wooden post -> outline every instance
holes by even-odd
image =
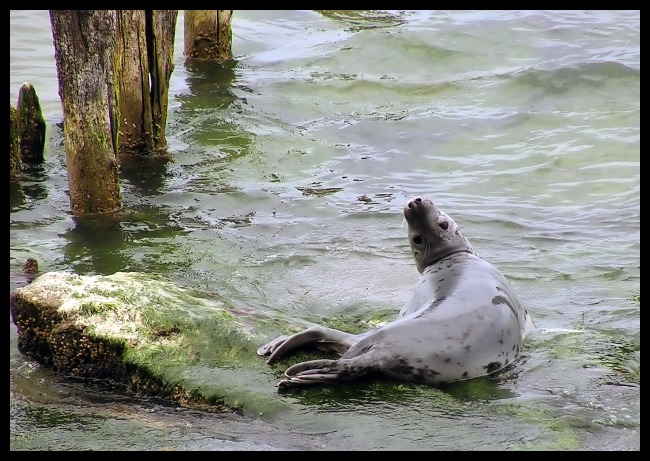
[[[174,42],[177,10],[119,10],[117,14],[117,57],[116,78],[120,111],[119,150],[119,157],[149,154],[162,154],[166,147],[165,133],[168,101],[169,83],[174,67],[173,60]]]
[[[34,163],[36,164],[44,162],[44,148],[46,127],[38,97],[34,88],[30,83],[26,82],[20,87],[16,111],[18,119],[20,142],[20,152],[22,163]]]
[[[10,102],[10,149],[9,153],[10,161],[10,181],[14,182],[19,180],[21,171],[20,144],[18,119],[16,111]]]
[[[116,53],[120,58],[116,60],[116,78],[118,102],[120,110],[120,119],[118,137],[118,143],[119,155],[146,151],[153,147],[151,119],[142,115],[150,113],[148,66],[148,57],[145,33],[145,10],[118,10],[116,26],[117,39],[116,44]]]
[[[174,49],[176,22],[178,10],[152,10],[150,14],[148,32],[147,36],[150,50],[149,58],[150,66],[149,70],[151,82],[150,96],[152,103],[152,113],[155,147],[159,150],[166,147],[166,123],[168,107],[169,84],[174,67]]]
[[[217,10],[217,35],[218,51],[217,60],[220,62],[228,61],[233,59],[232,52],[232,31],[231,27],[233,10]]]
[[[117,141],[119,113],[115,82],[116,36],[116,10],[50,10],[50,14],[64,123],[64,135],[71,209],[76,213],[99,213],[120,210],[122,203],[117,156],[118,148]]]
[[[185,10],[184,19],[184,53],[186,59],[210,60],[222,63],[232,59],[232,33],[231,26],[233,10]]]

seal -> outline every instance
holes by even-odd
[[[379,376],[432,385],[439,385],[488,375],[501,370],[519,357],[525,336],[533,329],[532,319],[517,297],[511,285],[502,273],[491,264],[478,256],[453,219],[439,209],[430,199],[420,196],[409,199],[402,212],[408,225],[408,238],[417,269],[421,275],[412,297],[401,310],[396,319],[376,329],[357,335],[321,326],[314,326],[290,336],[283,335],[260,347],[256,353],[268,357],[267,364],[290,352],[307,345],[341,353],[337,360],[313,360],[295,364],[285,371],[285,379],[278,383],[279,387],[332,383]]]

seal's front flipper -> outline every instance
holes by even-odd
[[[303,362],[292,366],[286,370],[285,375],[287,379],[279,382],[277,386],[281,388],[296,387],[302,385],[320,384],[329,383],[336,381],[344,381],[353,380],[368,374],[372,370],[367,367],[354,366],[355,359],[341,359],[337,360],[316,360]]]
[[[345,352],[358,336],[337,330],[318,326],[314,326],[290,336],[283,335],[260,347],[257,351],[258,354],[263,356],[271,354],[266,362],[271,363],[276,359],[289,352],[305,345],[310,344],[332,350],[341,353]]]
[[[258,355],[265,356],[270,354],[290,337],[286,335],[282,335],[258,348],[257,353]]]

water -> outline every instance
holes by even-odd
[[[426,450],[640,450],[640,11],[238,11],[233,16],[234,68],[186,67],[182,58],[183,20],[179,12],[167,134],[172,163],[123,166],[124,209],[115,220],[76,218],[69,213],[60,106],[48,11],[10,11],[10,102],[15,105],[20,84],[29,80],[37,90],[47,123],[46,164],[27,170],[20,187],[12,187],[10,202],[10,272],[16,273],[29,255],[38,259],[42,271],[59,270],[108,275],[121,269],[162,273],[177,282],[220,293],[237,306],[284,313],[317,322],[323,318],[362,318],[370,311],[396,312],[410,296],[418,277],[409,253],[400,209],[410,195],[428,194],[459,223],[477,251],[507,274],[540,329],[527,342],[523,360],[502,379],[469,382],[443,390],[405,384],[389,397],[376,391],[381,383],[362,383],[277,396],[301,410],[289,420],[280,415],[228,415],[204,413],[129,394],[127,390],[55,375],[18,353],[15,326],[10,322],[10,449],[254,450],[389,449]]]

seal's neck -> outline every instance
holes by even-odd
[[[414,257],[417,269],[421,273],[428,267],[444,259],[456,254],[468,254],[475,255],[475,252],[472,246],[465,240],[466,245],[461,247],[441,248],[426,253],[420,257],[420,255],[414,253]]]

